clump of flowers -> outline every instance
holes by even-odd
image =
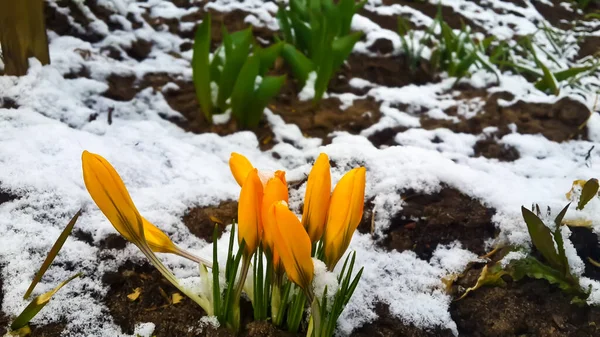
[[[181,291],[197,303],[210,315],[216,316],[220,323],[237,332],[240,330],[240,297],[244,291],[252,303],[255,320],[270,320],[275,325],[296,333],[309,307],[307,336],[319,337],[332,336],[338,319],[357,285],[363,270],[354,273],[355,254],[347,255],[339,275],[333,274],[335,267],[345,254],[354,232],[362,219],[364,200],[366,169],[362,167],[352,169],[343,176],[332,191],[329,159],[324,153],[318,157],[308,177],[302,217],[298,218],[288,206],[288,189],[284,171],[268,172],[256,169],[243,155],[232,153],[229,163],[233,175],[241,188],[238,205],[238,223],[232,229],[224,271],[218,264],[216,230],[212,263],[184,251],[171,242],[165,234],[139,214],[121,179],[110,163],[100,156],[84,151],[82,158],[85,185],[97,205],[121,235],[138,247],[165,277]],[[153,252],[173,253],[199,263],[204,286],[199,294],[181,286],[173,274],[160,261]],[[234,252],[234,237],[237,226],[238,251]],[[224,275],[225,283],[219,281]]]

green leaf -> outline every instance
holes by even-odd
[[[52,290],[37,297],[31,301],[29,305],[25,308],[13,322],[10,326],[11,330],[17,330],[22,328],[29,324],[30,320],[49,302],[52,296],[68,283],[74,279],[81,276],[83,274],[79,273],[72,276],[66,280],[60,283],[57,287]]]
[[[247,127],[253,128],[257,127],[262,117],[265,108],[271,99],[277,95],[280,91],[282,86],[285,82],[287,76],[283,75],[278,77],[271,76],[265,77],[255,92],[250,106],[248,110],[246,121],[247,121]]]
[[[210,79],[211,71],[209,62],[209,58],[211,37],[211,17],[208,13],[205,18],[196,31],[193,49],[192,64],[193,80],[198,100],[206,118],[209,123],[212,123],[212,103],[210,83]]]
[[[280,56],[284,43],[280,41],[266,48],[262,48],[257,45],[255,47],[255,52],[258,56],[260,60],[260,68],[259,75],[264,76],[267,72],[273,65],[278,57]]]
[[[221,75],[219,86],[219,91],[217,100],[217,104],[223,113],[227,108],[226,101],[231,95],[241,69],[249,55],[252,38],[252,32],[250,28],[241,31],[230,35],[224,30],[223,42],[226,50],[225,63]]]
[[[522,213],[528,229],[532,242],[535,247],[543,256],[550,265],[557,270],[563,270],[562,261],[556,250],[552,234],[550,230],[537,215],[524,207],[522,207]]]
[[[240,71],[231,95],[231,104],[232,114],[238,122],[238,126],[243,127],[248,127],[249,111],[249,105],[252,101],[254,96],[254,88],[256,79],[259,73],[260,63],[258,56],[254,55],[247,59]]]
[[[560,261],[560,269],[557,269],[568,279],[572,278],[568,261],[564,247],[564,241],[562,236],[561,229],[562,221],[570,205],[569,202],[562,210],[555,219],[555,223],[556,227],[553,233],[553,237],[556,244],[557,249],[558,257]]]
[[[279,4],[279,8],[276,16],[280,26],[283,35],[284,41],[290,43],[294,44],[295,41],[291,26],[291,22],[286,10],[285,9],[283,4]]]
[[[508,268],[512,278],[517,282],[526,276],[532,278],[545,280],[552,284],[559,286],[559,288],[572,294],[585,295],[577,281],[574,282],[568,279],[557,270],[541,262],[533,257],[529,256],[525,258],[511,261],[511,262]]]
[[[595,66],[591,65],[589,66],[575,67],[564,70],[554,73],[554,76],[557,81],[561,81],[566,80],[579,74],[587,71],[595,67]]]
[[[286,43],[282,49],[282,53],[281,54],[284,59],[290,66],[294,75],[299,81],[301,86],[304,86],[307,80],[310,73],[314,70],[314,66],[312,62],[306,56],[296,49],[292,44]]]
[[[593,178],[586,182],[582,190],[581,194],[577,208],[577,210],[582,210],[592,198],[596,197],[598,193],[599,187],[599,183],[597,179]]]
[[[294,29],[294,35],[295,39],[293,44],[298,49],[310,57],[312,54],[312,45],[313,37],[318,35],[314,32],[315,27],[310,27],[304,22],[299,19],[298,16],[291,13],[290,16],[291,22]],[[317,40],[316,36],[314,39]]]
[[[354,46],[362,37],[362,32],[356,32],[349,35],[339,38],[335,39],[332,43],[333,64],[332,68],[333,72],[337,72],[344,62],[349,56],[352,52]]]
[[[48,252],[47,256],[42,265],[34,277],[32,281],[23,298],[25,299],[29,297],[37,284],[41,279],[55,258],[66,241],[79,217],[82,213],[81,208],[72,218],[69,222],[65,228],[61,233],[49,252]]]

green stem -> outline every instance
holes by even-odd
[[[242,291],[248,272],[250,266],[250,262],[251,258],[244,255],[243,259],[242,270],[240,277],[236,286],[235,292],[231,309],[231,314],[230,319],[228,319],[229,324],[231,325],[235,333],[239,332],[240,326],[240,299]]]

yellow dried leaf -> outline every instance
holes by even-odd
[[[134,301],[138,299],[141,293],[141,288],[139,287],[137,288],[135,288],[133,292],[127,296],[129,300]]]
[[[179,293],[178,294],[177,292],[172,294],[172,304],[176,304],[182,301],[183,300],[183,296]]]
[[[212,222],[223,225],[223,221],[218,218],[214,216],[210,215],[209,218]]]

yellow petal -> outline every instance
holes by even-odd
[[[179,250],[166,234],[154,225],[142,217],[144,228],[145,239],[150,247],[154,252],[168,253],[179,254]]]
[[[233,152],[231,155],[229,162],[230,169],[235,179],[240,186],[241,187],[245,181],[248,175],[254,167],[246,157],[240,154]]]
[[[329,160],[327,154],[321,153],[317,159],[308,177],[307,185],[302,216],[302,223],[308,233],[310,238],[313,243],[321,239],[325,226],[330,201],[331,189],[331,181]]]
[[[274,246],[282,262],[289,279],[305,290],[310,289],[314,273],[314,267],[311,255],[311,251],[312,245],[309,237],[301,223],[293,212],[289,210],[285,202],[280,201],[272,205],[268,215],[273,217],[276,224],[274,232]]]
[[[244,252],[248,258],[254,253],[257,248],[262,233],[261,212],[263,193],[263,187],[259,177],[257,169],[253,169],[248,175],[242,186],[238,204],[238,238],[240,245],[243,240],[246,244]]]
[[[119,233],[128,240],[139,246],[143,241],[143,221],[130,196],[122,180],[116,171],[108,161],[99,155],[84,151],[82,155],[82,162],[83,174],[85,185],[90,195],[96,204]]]
[[[262,209],[261,211],[262,215],[263,234],[262,239],[263,237],[264,248],[269,248],[273,252],[272,221],[266,221],[265,215],[269,210],[273,203],[283,200],[287,203],[288,201],[288,190],[287,185],[285,185],[279,177],[274,177],[269,179],[264,189],[264,193],[262,203]]]
[[[343,255],[350,243],[353,234],[362,219],[364,202],[366,171],[365,167],[359,167],[347,172],[337,184],[332,194],[324,238],[324,250],[327,267],[332,270]]]

